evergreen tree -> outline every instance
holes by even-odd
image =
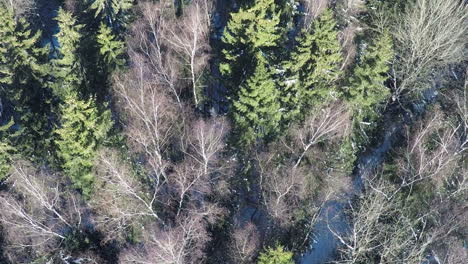
[[[253,142],[258,138],[272,137],[279,129],[279,124],[281,117],[281,112],[279,100],[279,92],[274,81],[273,74],[269,68],[265,59],[261,58],[262,54],[257,54],[257,64],[254,73],[240,89],[237,100],[233,101],[233,116],[239,136],[239,144],[245,146]]]
[[[389,65],[394,56],[392,39],[389,33],[385,32],[379,36],[375,41],[364,50],[359,62],[355,68],[353,74],[349,80],[349,87],[348,91],[351,101],[360,120],[371,121],[377,117],[378,109],[379,105],[386,101],[390,94],[390,90],[385,84],[385,82],[388,78]]]
[[[129,10],[132,8],[134,0],[87,0],[90,4],[90,9],[94,10],[95,16],[97,18],[99,17],[101,21],[105,23],[115,32],[120,31],[123,26],[128,22],[129,18]]]
[[[81,100],[77,94],[73,92],[66,95],[64,99],[64,103],[61,107],[61,127],[56,130],[58,137],[56,141],[58,148],[58,155],[62,161],[62,168],[75,184],[75,187],[81,190],[86,197],[91,193],[94,179],[92,170],[97,149],[106,137],[108,131],[113,127],[109,110],[99,111],[95,103],[94,98],[87,100]]]
[[[275,248],[267,248],[266,252],[261,253],[258,260],[258,264],[294,264],[293,257],[293,253],[291,252],[285,251],[283,247],[282,246],[278,246]]]
[[[340,65],[342,61],[341,48],[337,36],[336,22],[331,9],[326,9],[319,18],[314,21],[310,31],[303,31],[297,39],[297,45],[291,56],[291,60],[285,63],[286,75],[288,79],[285,84],[282,97],[284,106],[292,116],[298,112],[304,107],[309,107],[326,101],[337,94],[336,81],[341,77]]]
[[[15,117],[15,121],[18,125],[18,133],[8,134],[9,140],[24,154],[31,157],[44,154],[48,144],[48,132],[50,132],[48,124],[48,116],[50,112],[50,105],[48,99],[50,95],[47,88],[42,85],[44,84],[49,70],[45,63],[48,47],[40,47],[41,32],[32,33],[29,23],[23,18],[15,18],[12,10],[9,9],[0,4],[0,51],[0,97],[5,99],[4,104],[5,112]]]
[[[381,104],[387,100],[390,94],[390,89],[384,84],[388,78],[389,64],[394,56],[392,40],[389,32],[385,32],[376,38],[376,40],[365,49],[352,75],[349,80],[349,86],[347,90],[349,100],[353,108],[353,131],[349,138],[343,146],[341,151],[344,155],[343,157],[348,160],[345,165],[349,170],[356,159],[356,153],[363,148],[365,142],[369,141],[369,133],[373,132],[377,125],[376,122],[378,119]]]
[[[15,151],[15,150],[10,144],[7,136],[10,130],[14,123],[13,119],[11,119],[8,123],[4,125],[0,125],[0,183],[5,177],[9,171],[11,166],[12,156]]]
[[[235,88],[247,78],[251,72],[249,70],[254,68],[255,64],[255,54],[262,52],[270,60],[274,58],[274,49],[279,47],[283,34],[282,30],[279,26],[280,22],[280,14],[274,0],[257,0],[249,7],[241,7],[238,13],[232,13],[224,34],[222,38],[223,48],[222,52],[223,56],[223,60],[220,66],[220,70],[223,75],[228,80],[230,88]]]
[[[68,93],[75,91],[80,91],[84,81],[82,70],[81,59],[78,51],[80,43],[81,37],[80,29],[84,26],[78,25],[76,20],[71,13],[62,9],[59,9],[57,19],[60,30],[56,36],[60,46],[60,51],[57,55],[57,58],[52,61],[53,69],[55,80],[53,88],[55,93],[61,98],[65,97]]]
[[[97,41],[99,45],[100,54],[103,59],[104,64],[107,65],[107,71],[109,72],[114,70],[119,67],[123,66],[125,61],[123,57],[125,50],[125,46],[123,42],[118,40],[117,39],[112,32],[110,28],[103,23],[101,23],[97,37]]]

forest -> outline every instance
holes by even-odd
[[[464,264],[468,258],[468,6],[467,0],[0,0],[0,264],[379,264]]]

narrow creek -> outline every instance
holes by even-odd
[[[433,88],[424,93],[423,99],[417,103],[413,103],[408,109],[400,108],[398,112],[398,119],[384,128],[380,142],[368,151],[359,156],[353,177],[352,185],[348,191],[335,200],[327,201],[320,211],[318,219],[314,225],[308,249],[296,262],[302,264],[321,264],[334,259],[339,242],[330,230],[343,234],[348,231],[350,224],[345,212],[350,200],[354,197],[362,193],[363,183],[363,177],[377,167],[381,165],[387,153],[394,147],[406,125],[410,125],[423,113],[426,106],[435,100],[437,93],[437,89]],[[40,17],[43,27],[43,38],[42,45],[50,44],[52,49],[57,49],[59,44],[54,36],[59,31],[58,26],[54,19],[60,3],[55,0],[41,1],[40,12]],[[236,1],[230,0],[217,0],[213,21],[214,31],[212,37],[213,42],[219,42],[229,15],[228,6],[235,6]],[[219,81],[210,89],[213,101],[209,111],[221,114],[227,112],[227,104],[223,97],[225,89]],[[255,207],[245,206],[240,218],[248,221],[255,217],[262,218],[261,214],[257,214]],[[212,62],[211,67],[211,74],[216,78],[220,77],[216,62]],[[395,110],[388,114],[396,117]]]
[[[422,100],[413,104],[407,109],[401,107],[396,111],[392,111],[384,115],[384,120],[393,116],[398,116],[398,119],[393,121],[390,125],[383,127],[384,130],[378,144],[361,154],[358,158],[357,164],[354,171],[352,184],[347,193],[342,193],[338,199],[326,202],[320,211],[318,219],[313,227],[311,237],[311,243],[307,252],[302,255],[298,261],[301,264],[322,264],[332,260],[335,256],[337,248],[340,242],[336,236],[331,231],[344,235],[349,232],[350,220],[346,215],[346,209],[349,208],[349,203],[352,198],[361,194],[363,190],[363,179],[376,168],[382,164],[386,155],[396,144],[400,138],[405,126],[410,125],[424,113],[426,106],[434,102],[438,93],[436,87],[424,91]],[[435,86],[438,86],[436,82]]]

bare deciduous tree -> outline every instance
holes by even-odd
[[[260,244],[259,234],[255,224],[250,222],[242,226],[237,227],[233,232],[231,240],[229,247],[232,255],[233,260],[236,263],[243,264],[252,263],[252,262],[259,250]]]
[[[320,142],[331,140],[345,136],[348,132],[350,124],[350,114],[346,106],[341,103],[335,102],[319,110],[311,112],[306,118],[303,124],[292,128],[291,130],[292,140],[292,146],[287,146],[291,151],[293,153],[297,153],[298,157],[294,167],[298,166],[304,157],[305,154],[315,145]]]
[[[12,9],[16,17],[23,15],[23,14],[27,14],[31,12],[35,9],[36,5],[35,0],[0,0],[0,4],[1,3],[6,7]]]
[[[313,20],[318,17],[329,4],[329,0],[304,0],[305,11],[304,24],[307,29],[310,25]]]
[[[17,161],[14,165],[10,176],[6,182],[12,187],[11,192],[5,192],[0,194],[0,221],[3,225],[6,239],[10,249],[15,250],[12,256],[21,257],[20,252],[28,248],[33,248],[36,253],[52,251],[66,238],[67,234],[75,228],[80,227],[82,219],[81,214],[82,208],[80,199],[71,191],[64,191],[64,182],[60,180],[60,176],[36,169],[27,162],[21,161]]]
[[[460,218],[456,216],[445,217],[441,214],[440,207],[435,206],[423,212],[420,212],[415,216],[405,208],[399,197],[402,190],[382,179],[382,175],[378,175],[368,182],[369,189],[360,197],[358,205],[351,205],[350,214],[352,221],[349,231],[345,234],[340,234],[329,227],[332,233],[338,238],[342,245],[340,249],[342,259],[336,263],[365,263],[372,262],[377,259],[379,263],[421,263],[426,257],[431,245],[444,239],[460,227]],[[438,227],[433,228],[434,224]]]
[[[192,93],[194,100],[195,106],[199,106],[199,100],[198,96],[200,79],[202,76],[209,57],[209,27],[210,17],[206,15],[211,10],[206,10],[208,8],[208,1],[198,0],[190,2],[189,6],[185,7],[183,16],[181,21],[171,23],[172,27],[168,27],[168,33],[165,37],[167,42],[171,44],[171,46],[183,59],[188,66],[190,74],[190,81],[192,88]]]
[[[395,46],[398,50],[399,58],[394,71],[394,78],[399,80],[399,84],[395,91],[397,96],[405,90],[411,89],[417,92],[426,88],[417,86],[427,80],[433,69],[453,63],[460,62],[464,56],[464,51],[467,41],[466,37],[467,31],[468,6],[463,1],[453,0],[417,0],[408,7],[406,12],[395,30],[395,36],[399,43]]]
[[[118,157],[118,152],[111,150],[102,150],[99,154],[96,163],[96,191],[90,203],[95,212],[96,216],[95,220],[97,226],[105,235],[106,240],[119,239],[125,239],[125,234],[131,226],[137,223],[141,225],[145,224],[144,218],[148,218],[159,221],[159,215],[155,209],[158,197],[157,188],[152,189],[149,185],[146,189],[133,173],[127,164]]]
[[[149,69],[142,63],[134,66],[131,72],[123,76],[115,76],[115,89],[118,100],[118,106],[125,115],[125,131],[135,151],[139,151],[145,154],[145,163],[151,172],[155,188],[159,188],[167,179],[166,171],[171,162],[165,156],[170,143],[178,126],[182,125],[176,105],[173,101],[157,83],[153,82],[150,76]]]
[[[306,175],[307,175],[303,169],[292,164],[287,165],[283,165],[277,162],[276,157],[277,157],[276,153],[265,153],[257,156],[257,160],[259,168],[260,180],[260,184],[262,191],[264,203],[270,215],[279,222],[280,225],[286,225],[291,224],[291,218],[295,209],[298,208],[298,205],[306,192]]]
[[[167,29],[171,27],[175,13],[172,1],[162,1],[158,3],[144,2],[138,6],[143,16],[131,25],[130,31],[132,36],[127,42],[130,57],[134,64],[144,65],[148,69],[145,73],[146,79],[150,79],[162,88],[169,90],[179,104],[181,104],[181,100],[180,95],[182,91],[179,86],[181,66],[180,62],[170,45],[166,40]]]
[[[181,139],[181,143],[182,151],[185,155],[184,161],[178,164],[174,165],[174,172],[169,178],[169,183],[176,192],[178,196],[177,200],[179,201],[178,214],[182,208],[182,204],[187,194],[209,194],[212,190],[223,177],[216,177],[213,173],[217,172],[222,175],[223,166],[219,162],[220,153],[225,146],[225,137],[229,129],[227,122],[222,118],[218,119],[204,120],[203,119],[195,120],[191,125],[187,127],[188,130]],[[194,200],[194,196],[189,200]]]
[[[206,230],[207,225],[211,224],[216,220],[214,218],[219,217],[223,211],[215,206],[208,205],[201,208],[189,211],[185,214],[181,214],[177,219],[174,226],[168,226],[164,228],[156,227],[145,232],[145,243],[142,248],[133,248],[123,252],[120,258],[121,263],[150,264],[172,264],[199,263],[204,257],[203,250],[207,241],[209,241],[209,236]]]
[[[398,161],[399,167],[399,175],[404,186],[410,186],[415,182],[430,178],[437,180],[444,181],[447,175],[451,174],[449,171],[456,169],[455,165],[460,156],[461,146],[460,147],[461,140],[459,136],[460,125],[456,126],[452,125],[448,120],[444,119],[441,111],[436,109],[431,117],[428,117],[419,124],[415,131],[408,131],[408,142],[406,151],[403,154],[403,158]]]

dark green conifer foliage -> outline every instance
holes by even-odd
[[[61,106],[61,127],[56,130],[57,136],[58,155],[61,159],[62,163],[62,168],[68,176],[70,176],[76,188],[80,189],[87,198],[92,191],[94,178],[92,170],[94,163],[96,152],[99,146],[103,142],[112,126],[111,115],[109,110],[99,111],[93,98],[86,100],[82,100],[76,93],[72,92],[65,96],[64,102]]]
[[[71,13],[60,8],[57,19],[59,23],[60,31],[57,35],[58,40],[60,44],[60,51],[57,58],[53,60],[53,64],[55,77],[54,90],[61,100],[60,111],[61,116],[60,121],[60,126],[56,130],[56,138],[55,143],[58,147],[57,154],[60,159],[59,162],[61,167],[67,176],[71,177],[75,187],[81,190],[85,196],[89,196],[92,190],[94,176],[92,170],[97,149],[106,137],[107,133],[112,126],[110,112],[105,106],[101,109],[97,107],[95,98],[91,97],[84,91],[85,85],[85,80],[83,72],[81,58],[79,54],[80,42],[81,38],[80,30],[82,26],[77,24],[76,20]]]
[[[129,10],[132,8],[134,0],[87,0],[90,4],[90,9],[93,10],[96,18],[100,18],[101,22],[106,23],[114,32],[118,32],[128,21],[129,17]]]
[[[3,125],[0,126],[0,182],[3,180],[8,173],[11,167],[11,165],[12,157],[15,152],[15,148],[12,147],[8,139],[8,135],[10,132],[10,130],[14,123],[13,119],[11,119],[7,124]]]
[[[356,158],[356,153],[362,149],[365,144],[369,142],[369,137],[373,132],[376,127],[382,104],[387,100],[390,94],[390,89],[385,85],[385,81],[388,80],[388,72],[390,68],[390,64],[394,56],[393,46],[391,36],[387,31],[380,35],[364,50],[362,55],[349,80],[349,86],[347,92],[353,111],[353,131],[350,137],[343,146],[342,151],[347,160],[345,166],[350,169]]]
[[[84,83],[83,73],[80,54],[79,55],[79,50],[81,35],[80,31],[83,26],[78,24],[76,20],[71,13],[62,9],[59,9],[57,19],[60,30],[56,36],[60,45],[60,51],[57,55],[57,58],[52,61],[53,69],[55,80],[53,87],[55,94],[62,98],[63,98],[69,93],[73,91],[81,91],[81,88]]]
[[[388,32],[384,32],[365,50],[354,70],[353,74],[349,80],[349,87],[348,92],[356,112],[360,119],[370,121],[376,118],[379,106],[387,100],[390,94],[390,89],[385,85],[385,81],[389,78],[388,73],[391,61],[394,57],[393,44],[390,34]]]
[[[237,100],[233,101],[233,116],[239,135],[239,144],[245,146],[255,142],[255,140],[274,136],[279,131],[279,123],[281,119],[281,112],[279,100],[279,92],[273,77],[273,74],[265,59],[261,58],[262,54],[258,54],[257,65],[254,72],[250,78],[241,86]]]
[[[304,30],[297,39],[297,45],[291,56],[291,60],[285,63],[286,74],[287,78],[282,98],[284,107],[289,114],[293,116],[305,107],[307,108],[325,102],[330,99],[337,96],[336,82],[342,74],[340,67],[342,60],[341,48],[337,36],[336,22],[331,9],[326,9],[319,18],[314,21],[308,32]]]
[[[241,7],[238,13],[232,13],[224,34],[222,38],[223,48],[222,52],[223,60],[220,66],[220,70],[223,75],[228,80],[230,88],[237,88],[251,73],[255,66],[255,54],[261,51],[271,60],[274,56],[273,50],[278,47],[283,37],[283,30],[279,27],[280,19],[280,14],[274,0],[258,0],[248,7]]]
[[[268,248],[267,247],[266,252],[261,253],[258,259],[258,264],[294,264],[293,256],[293,252],[285,251],[283,247],[282,246],[278,246],[275,248]]]
[[[101,23],[97,37],[97,41],[99,45],[100,54],[103,59],[104,64],[107,65],[108,71],[110,72],[124,65],[125,61],[123,57],[125,52],[125,44],[121,41],[116,38],[109,27],[103,23]]]
[[[40,42],[41,32],[33,33],[25,19],[21,17],[15,18],[12,10],[0,5],[0,98],[4,99],[4,108],[9,109],[9,113],[15,116],[15,121],[18,125],[19,131],[8,135],[11,144],[15,145],[17,149],[27,156],[32,157],[44,154],[46,151],[49,135],[47,116],[50,112],[50,105],[48,100],[49,94],[48,90],[44,85],[49,68],[45,63],[48,47],[40,47]]]

